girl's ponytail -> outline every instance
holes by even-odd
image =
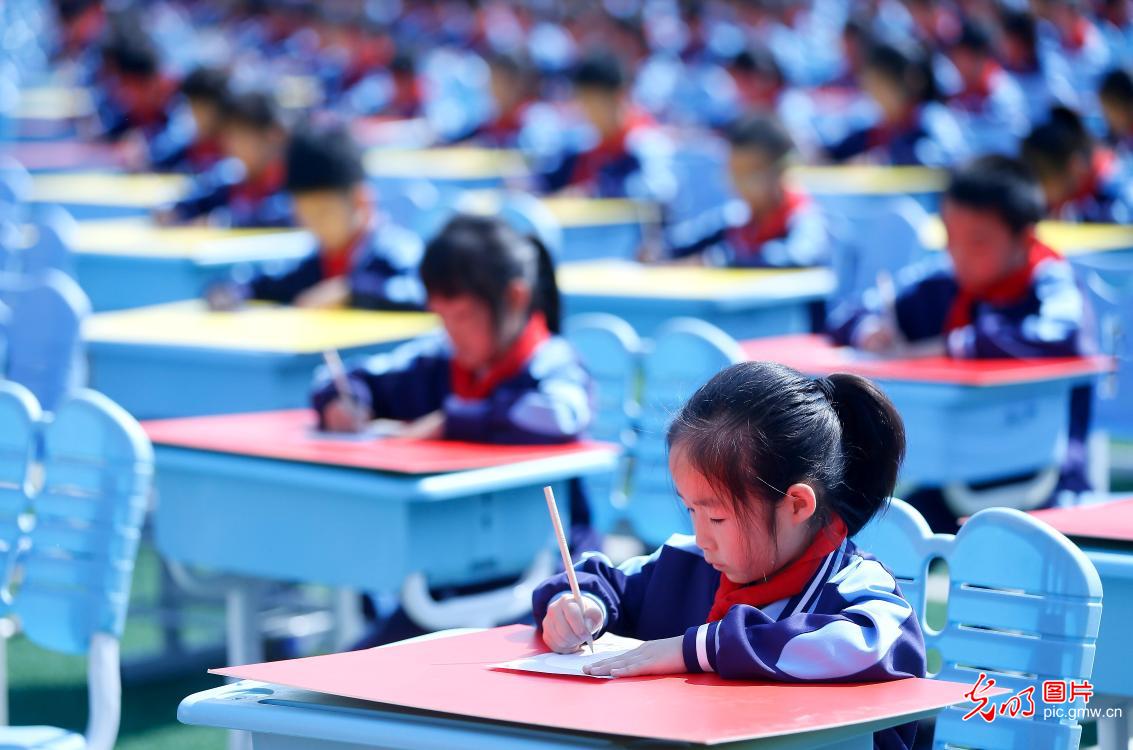
[[[544,243],[534,235],[527,237],[535,247],[537,258],[537,274],[533,304],[534,309],[541,311],[545,316],[548,329],[553,335],[561,332],[561,298],[556,278],[553,258]]]
[[[842,468],[840,485],[830,493],[831,509],[837,512],[845,522],[851,536],[863,527],[883,506],[894,490],[906,447],[905,432],[902,420],[890,399],[872,382],[856,375],[841,373],[817,379],[816,384],[831,403],[841,425]]]

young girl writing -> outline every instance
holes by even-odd
[[[813,380],[781,365],[745,362],[727,368],[698,390],[680,411],[669,430],[670,469],[677,492],[691,517],[695,536],[674,535],[660,550],[616,567],[598,554],[576,565],[584,602],[581,608],[570,595],[564,574],[545,581],[533,595],[534,613],[547,646],[558,652],[573,652],[592,633],[608,631],[649,641],[631,652],[590,665],[590,674],[615,677],[692,672],[717,672],[722,678],[806,682],[890,680],[925,674],[924,643],[916,616],[887,569],[848,540],[884,506],[894,487],[905,444],[903,424],[891,402],[868,380],[844,374]],[[874,739],[884,747],[911,747],[916,725],[906,724],[881,733]]]

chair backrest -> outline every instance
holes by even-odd
[[[0,587],[5,587],[9,579],[10,568],[21,537],[23,520],[31,510],[29,498],[30,471],[34,456],[34,448],[41,415],[39,406],[31,392],[17,383],[0,380],[0,576]]]
[[[896,199],[869,203],[860,207],[847,207],[832,216],[832,224],[837,240],[832,259],[832,267],[837,280],[834,302],[857,302],[865,291],[876,285],[880,273],[885,272],[892,276],[905,267],[918,260],[925,252],[921,232],[928,218],[927,212],[912,198],[903,197]]]
[[[153,476],[153,448],[136,420],[103,395],[83,389],[61,404],[43,430],[43,489],[32,499],[35,516],[28,549],[21,559],[23,575],[13,606],[28,637],[42,647],[73,654],[86,653],[96,633],[120,637],[124,625],[136,554]]]
[[[81,324],[90,311],[89,301],[76,282],[61,271],[54,270],[26,277],[5,277],[0,283],[0,301],[9,309],[9,319],[6,324],[5,376],[9,379],[18,382],[30,389],[45,410],[51,411],[63,396],[85,382],[85,364],[81,354]]]
[[[608,314],[597,313],[572,316],[565,321],[564,333],[580,356],[596,387],[595,417],[589,434],[595,439],[622,445],[624,459],[613,473],[594,477],[586,481],[593,514],[592,523],[600,531],[607,532],[623,517],[626,502],[625,475],[635,442],[635,427],[639,412],[640,362],[642,342],[632,327],[626,321]]]
[[[1087,557],[1065,537],[1039,520],[1011,508],[991,508],[972,515],[957,535],[933,535],[922,517],[908,505],[896,500],[855,537],[856,544],[877,556],[892,572],[924,624],[928,605],[926,593],[929,566],[935,559],[947,562],[948,590],[943,627],[938,631],[925,627],[926,648],[939,652],[942,668],[932,677],[975,684],[981,672],[1015,694],[1033,688],[1034,717],[999,715],[990,723],[978,717],[962,720],[973,705],[948,708],[938,717],[933,747],[1028,748],[1077,748],[1081,729],[1074,720],[1043,718],[1043,681],[1085,680],[1092,674],[1095,645],[1102,612],[1102,586],[1096,570]]]
[[[628,516],[638,536],[649,545],[661,545],[671,534],[691,529],[687,519],[682,513],[669,476],[666,437],[669,422],[690,395],[723,368],[745,359],[737,342],[718,328],[698,319],[676,318],[661,326],[644,357],[640,426],[630,485],[630,498],[627,508]]]
[[[1125,286],[1120,286],[1120,275],[1092,268],[1084,271],[1083,285],[1090,300],[1098,329],[1098,342],[1102,352],[1114,357],[1117,363],[1116,371],[1102,379],[1100,387],[1096,389],[1098,422],[1100,428],[1121,439],[1133,439],[1133,263],[1124,269]]]
[[[61,271],[73,277],[75,273],[72,251],[74,237],[78,229],[77,223],[66,209],[53,205],[48,205],[37,208],[34,222],[35,242],[23,252],[22,273],[32,275],[52,270]]]

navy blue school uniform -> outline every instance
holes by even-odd
[[[774,586],[781,573],[773,574],[768,583],[736,586],[709,564],[692,536],[675,535],[650,556],[633,558],[616,567],[601,554],[589,555],[575,567],[581,593],[597,602],[604,615],[599,635],[607,631],[647,641],[682,636],[685,667],[689,673],[715,672],[724,679],[781,681],[794,683],[886,681],[926,675],[924,639],[912,606],[905,600],[891,572],[845,537],[845,526],[840,537],[819,550],[809,573],[785,586]],[[571,592],[564,573],[541,584],[532,595],[535,621],[541,623],[551,602]],[[874,748],[911,748],[917,730],[915,721],[874,733]],[[770,593],[759,597],[758,589],[771,585]]]
[[[935,102],[919,107],[908,122],[899,126],[874,125],[855,131],[839,142],[827,148],[827,154],[835,162],[847,161],[864,155],[877,163],[900,166],[913,166],[918,165],[944,167],[958,163],[968,152],[962,131],[947,108]]]
[[[649,184],[648,172],[655,172],[661,168],[661,150],[651,119],[645,115],[639,114],[630,117],[619,132],[588,149],[568,152],[553,169],[541,176],[541,188],[548,193],[568,188],[580,189],[593,198],[650,198],[655,191]]]
[[[942,338],[948,355],[957,359],[1068,357],[1088,354],[1093,350],[1088,331],[1088,309],[1069,262],[1036,240],[1030,252],[1027,266],[1005,281],[1000,289],[980,299],[960,290],[946,253],[910,268],[897,275],[898,290],[892,314],[882,309],[881,296],[874,290],[865,295],[860,305],[843,307],[832,314],[830,332],[835,343],[854,346],[871,326],[896,326],[896,332],[909,343]],[[1090,417],[1091,388],[1076,388],[1071,396],[1069,441],[1058,490],[1081,492],[1090,488],[1086,475],[1086,446]],[[955,530],[955,518],[949,523],[937,514],[934,530]],[[1051,504],[1057,499],[1058,491],[1046,503]],[[905,499],[918,504],[912,495]]]
[[[255,179],[246,179],[242,165],[234,159],[225,159],[197,178],[188,195],[173,205],[172,210],[177,221],[185,222],[207,216],[211,222],[227,226],[244,228],[259,227],[288,227],[294,224],[291,198],[285,190],[285,168],[282,161],[274,163]]]
[[[389,353],[373,356],[347,375],[357,403],[380,419],[413,420],[441,409],[445,415],[444,439],[499,444],[558,444],[583,438],[593,418],[593,384],[572,347],[563,337],[548,334],[544,317],[537,312],[499,365],[479,379],[454,362],[452,345],[444,334],[414,340]],[[581,484],[575,481],[571,491],[571,517],[575,537],[589,532],[589,510]],[[324,375],[316,384],[311,401],[319,415],[339,395],[334,382]]]
[[[805,194],[788,190],[778,209],[760,220],[753,220],[750,210],[743,201],[732,201],[719,209],[673,227],[669,235],[672,246],[671,257],[678,258],[701,254],[707,265],[729,267],[809,267],[827,264],[829,258],[830,236],[822,213]]]
[[[173,110],[165,127],[148,141],[150,166],[157,171],[170,171],[200,174],[212,168],[222,160],[224,154],[218,139],[200,137],[186,102],[183,102]]]
[[[1130,182],[1128,168],[1113,152],[1105,148],[1096,148],[1094,154],[1091,171],[1086,181],[1077,192],[1062,204],[1050,207],[1050,217],[1065,221],[1093,223],[1111,223],[1128,224],[1133,223],[1133,186]]]
[[[988,63],[979,81],[968,87],[961,88],[949,97],[948,106],[959,124],[967,131],[972,142],[972,151],[977,154],[988,153],[1015,154],[1021,138],[1025,135],[1030,123],[1030,119],[1023,93],[1016,81],[996,63]]]
[[[330,254],[318,248],[280,273],[258,272],[245,281],[232,283],[232,292],[239,298],[292,304],[299,295],[322,281],[346,275],[350,291],[350,306],[355,308],[389,310],[418,310],[424,307],[425,293],[417,271],[423,252],[423,244],[417,235],[384,220],[374,220],[342,253]],[[343,259],[339,262],[329,260],[331,256]]]

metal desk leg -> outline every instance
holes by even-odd
[[[334,623],[332,631],[332,648],[336,651],[344,651],[349,649],[361,639],[365,631],[365,624],[361,601],[361,596],[356,590],[343,588],[335,590],[334,595],[333,607]]]
[[[228,665],[239,665],[264,662],[264,652],[258,624],[257,589],[253,582],[245,581],[233,583],[226,593],[226,616]],[[239,731],[230,731],[228,741],[228,750],[252,750],[251,736],[247,732]]]

